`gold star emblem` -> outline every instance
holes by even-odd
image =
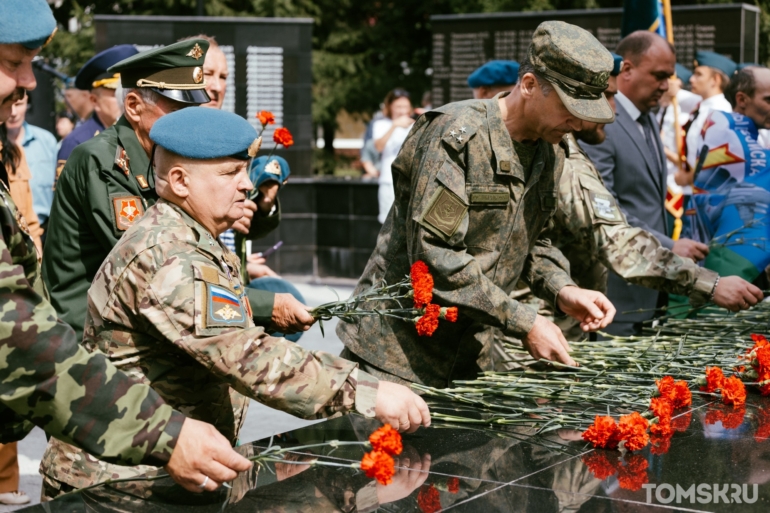
[[[191,57],[197,60],[198,60],[202,57],[204,53],[200,46],[196,43],[192,49],[186,55],[186,56]]]

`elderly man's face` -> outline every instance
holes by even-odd
[[[759,129],[770,129],[770,70],[763,68],[754,68],[752,71],[754,75],[755,85],[754,96],[748,97],[743,91],[736,94],[736,111],[752,119]]]
[[[31,64],[33,58],[39,53],[40,49],[30,50],[19,44],[0,44],[0,122],[4,122],[11,114],[14,105],[22,96],[20,89],[32,90],[37,86]]]
[[[196,163],[195,168],[189,173],[190,177],[188,186],[189,192],[187,202],[191,209],[190,213],[199,222],[211,230],[213,235],[217,236],[229,228],[243,216],[245,201],[249,192],[253,189],[253,185],[248,176],[249,162],[230,158],[213,161]]]
[[[121,115],[121,109],[116,94],[116,90],[104,87],[100,87],[91,91],[90,98],[96,113],[105,124],[105,128],[113,125]]]
[[[227,60],[223,51],[218,47],[214,47],[209,49],[206,55],[203,68],[206,85],[206,90],[212,101],[201,106],[205,107],[209,107],[221,109],[226,92],[228,72]]]

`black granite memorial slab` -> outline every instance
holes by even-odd
[[[751,394],[744,410],[696,399],[693,408],[678,412],[675,424],[684,431],[675,433],[666,452],[652,446],[631,454],[591,449],[574,431],[534,437],[521,430],[480,425],[450,425],[435,421],[431,427],[403,436],[404,451],[397,457],[395,483],[384,488],[349,465],[360,460],[366,449],[358,445],[328,446],[291,452],[291,464],[272,464],[240,475],[231,488],[204,494],[190,494],[168,480],[111,484],[23,510],[29,512],[133,511],[272,512],[371,511],[406,512],[463,511],[484,513],[518,511],[534,512],[685,511],[766,512],[770,506],[770,417],[770,400]],[[238,447],[239,452],[249,457],[271,446],[289,447],[333,441],[364,441],[379,423],[359,416],[346,416]],[[456,405],[433,403],[433,411],[451,412]],[[333,463],[334,467],[303,465],[316,460]]]

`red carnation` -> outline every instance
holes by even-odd
[[[275,130],[273,136],[273,141],[279,145],[282,145],[286,148],[288,148],[294,144],[294,141],[291,133],[286,127],[282,127]]]
[[[380,484],[387,485],[392,482],[392,478],[395,473],[395,464],[393,458],[385,452],[379,451],[372,451],[363,455],[360,465],[361,469],[365,472],[366,476],[370,478],[375,478]]]
[[[441,307],[440,318],[447,320],[449,322],[456,322],[458,318],[458,307]]]
[[[268,111],[259,111],[256,115],[256,117],[260,122],[263,128],[267,125],[271,125],[275,123],[275,118],[272,112]]]
[[[441,510],[440,496],[438,491],[433,484],[429,485],[422,485],[417,497],[417,502],[419,507],[423,513],[435,513]]]
[[[440,307],[435,304],[428,304],[425,308],[425,312],[421,317],[416,320],[416,329],[419,336],[432,336],[432,335],[438,327],[439,321]]]
[[[586,441],[592,443],[595,448],[610,449],[616,449],[620,440],[619,435],[619,429],[615,420],[609,416],[599,416],[597,415],[593,424],[582,434],[582,438]]]
[[[380,451],[392,456],[398,455],[402,452],[403,448],[401,435],[390,424],[386,424],[370,435],[369,441],[374,451]]]
[[[584,465],[586,465],[595,478],[602,480],[604,480],[612,476],[616,473],[619,466],[619,463],[616,457],[609,459],[604,451],[593,451],[584,455],[583,455],[581,459]]]
[[[433,293],[434,281],[430,273],[427,265],[423,261],[417,260],[411,267],[410,274],[411,282],[414,294],[414,304],[416,308],[421,308],[430,303],[433,298]]]
[[[623,461],[626,463],[618,468],[618,483],[621,488],[632,491],[637,491],[641,489],[643,484],[648,483],[648,477],[647,472],[648,464],[647,460],[643,456],[636,454],[627,454]]]
[[[629,415],[622,416],[618,425],[621,439],[625,441],[624,447],[629,451],[633,452],[644,448],[649,442],[649,437],[647,430],[649,425],[648,421],[641,416],[638,412],[634,412]]]

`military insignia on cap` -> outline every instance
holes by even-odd
[[[261,148],[262,138],[260,135],[259,137],[254,140],[248,148],[247,152],[249,156],[253,158],[257,156],[257,154]]]
[[[448,237],[453,236],[468,209],[464,203],[447,189],[443,187],[439,188],[432,198],[422,217],[422,221],[441,233]]]
[[[276,160],[272,160],[272,161],[268,163],[265,167],[264,171],[267,173],[279,176],[281,176],[281,170],[279,162]]]
[[[115,219],[116,228],[120,231],[125,231],[129,228],[143,215],[144,211],[141,198],[137,196],[112,197],[113,208]]]
[[[203,75],[203,71],[201,67],[195,67],[193,70],[193,79],[194,83],[198,84],[202,82],[204,77]]]
[[[130,172],[130,159],[127,154],[124,148],[119,146],[116,150],[115,163],[125,174],[127,177]]]
[[[238,296],[227,288],[211,284],[207,284],[207,326],[218,325],[248,325],[248,319]]]
[[[198,60],[202,57],[204,53],[200,46],[196,43],[192,49],[186,54],[186,56],[191,57],[197,60]]]

